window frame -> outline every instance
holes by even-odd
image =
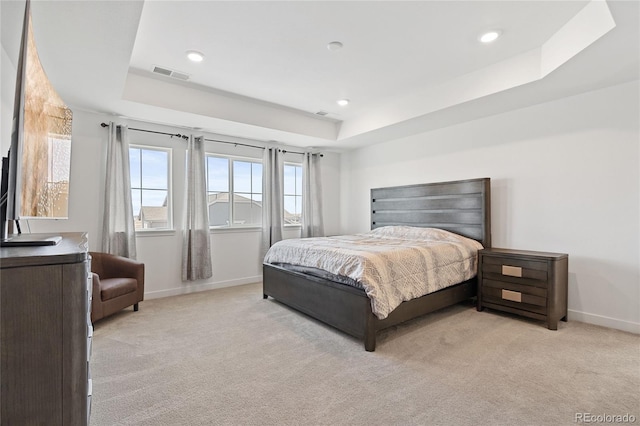
[[[234,212],[233,199],[235,192],[235,184],[233,175],[234,169],[233,163],[236,161],[260,164],[264,168],[262,158],[225,154],[210,152],[205,152],[206,190],[208,199],[209,193],[214,191],[210,191],[208,186],[209,178],[208,158],[213,157],[222,158],[228,160],[229,198],[229,225],[209,225],[210,231],[257,230],[262,228],[262,216],[260,222],[256,224],[234,224],[233,216]],[[260,175],[261,180],[260,195],[264,197],[263,190],[263,182],[264,174]],[[254,191],[250,194],[257,194]]]
[[[286,228],[298,228],[302,226],[302,220],[304,197],[304,190],[303,192],[304,184],[304,179],[303,172],[302,163],[298,163],[291,161],[285,161],[283,165],[283,173],[282,171],[283,180],[282,184],[283,184],[282,194],[283,200],[283,210],[282,214],[283,226]],[[285,214],[284,201],[286,196],[284,186],[285,188],[284,177],[284,166],[291,166],[300,167],[300,174],[302,182],[300,190],[301,209],[300,214],[300,222],[296,224],[289,224],[285,223],[285,219],[284,214]],[[298,196],[297,194],[293,194],[293,196]],[[291,196],[291,194],[288,195]]]
[[[173,178],[172,174],[173,150],[171,147],[166,147],[151,145],[147,145],[134,143],[130,143],[129,148],[144,150],[166,152],[167,154],[167,227],[161,228],[142,228],[134,229],[136,233],[163,233],[175,231],[173,216]],[[131,183],[130,190],[132,192],[135,188],[141,191],[146,190],[143,188],[134,187]],[[141,182],[142,180],[142,155],[140,164]],[[129,159],[130,173],[131,175],[131,159],[129,155]],[[159,190],[154,187],[149,190]],[[133,205],[133,194],[131,193]]]

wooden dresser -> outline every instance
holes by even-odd
[[[481,311],[486,307],[544,321],[549,329],[557,330],[559,320],[567,321],[568,254],[492,248],[479,250],[478,277],[478,289],[477,310]]]
[[[88,425],[90,407],[90,384],[89,363],[92,329],[89,317],[91,285],[89,281],[90,261],[88,253],[87,235],[83,233],[66,233],[57,245],[41,247],[0,247],[0,382],[0,425]]]

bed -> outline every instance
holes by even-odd
[[[271,297],[282,303],[364,341],[365,350],[374,352],[376,345],[376,335],[379,331],[434,311],[469,299],[476,296],[477,285],[475,276],[464,281],[402,303],[381,319],[372,311],[372,301],[363,289],[332,279],[286,268],[281,265],[264,262],[263,267],[263,298]],[[442,229],[477,241],[485,248],[490,247],[490,178],[371,189],[371,229],[393,226],[404,226]]]

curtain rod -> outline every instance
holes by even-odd
[[[132,128],[128,128],[129,130],[138,131],[157,134],[167,135],[173,137],[178,137],[184,139],[188,139],[188,136],[180,134],[176,134],[164,132],[148,130],[144,129]],[[103,122],[99,125],[102,127],[109,127],[107,126],[109,125]]]
[[[260,149],[265,149],[266,147],[236,142],[225,141],[210,139],[204,138],[205,141],[221,143],[237,145],[243,146]],[[304,152],[290,151],[282,149],[280,150],[284,153],[290,153],[303,155],[305,154]],[[321,158],[324,154],[320,154]]]
[[[133,128],[129,128],[129,130],[145,132],[159,134],[167,135],[173,137],[178,137],[184,139],[188,139],[189,137],[185,135],[179,134],[175,134],[157,131],[148,130],[144,129]],[[260,149],[265,149],[265,147],[237,142],[233,142],[217,140],[204,138],[205,141],[221,143],[230,144],[243,146]],[[284,153],[290,153],[304,155],[304,152],[290,151],[282,149],[280,150]],[[103,128],[109,125],[104,122],[100,124]],[[322,157],[323,157],[323,154],[318,154]]]
[[[254,148],[261,149],[265,149],[265,147],[261,146],[246,144],[245,143],[233,142],[217,140],[204,138],[205,141],[221,143],[237,145]]]

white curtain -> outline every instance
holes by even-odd
[[[185,218],[183,240],[182,275],[182,281],[192,281],[209,278],[213,275],[212,270],[208,216],[208,208],[206,187],[204,142],[203,137],[189,137],[187,151],[185,202]]]
[[[129,142],[127,126],[119,125],[110,122],[108,139],[106,173],[102,247],[103,252],[126,257],[136,260],[136,244],[132,205],[129,157]]]
[[[322,210],[322,199],[321,195],[322,191],[321,182],[320,160],[321,156],[320,154],[305,153],[302,166],[303,176],[303,194],[302,217],[302,224],[301,237],[324,237],[324,230]]]
[[[261,258],[263,259],[265,254],[274,243],[282,239],[283,227],[283,173],[284,165],[283,154],[278,148],[265,148],[263,159],[263,193],[262,216],[262,237]]]

